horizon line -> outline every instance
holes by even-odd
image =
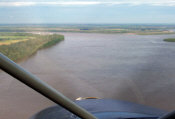
[[[127,24],[125,25],[130,24],[172,24],[173,25],[174,24],[175,26],[175,23],[0,23],[0,25],[123,25]]]

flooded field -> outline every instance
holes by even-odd
[[[65,95],[73,100],[79,97],[95,97],[116,99],[120,100],[124,100],[155,107],[166,110],[171,110],[175,109],[175,102],[174,104],[175,96],[175,43],[164,42],[163,38],[174,38],[175,35],[144,35],[122,34],[101,34],[79,33],[61,33],[65,36],[65,40],[52,47],[45,49],[39,51],[28,59],[21,62],[19,64],[61,92]],[[34,91],[5,73],[1,71],[0,74],[0,119],[27,119],[38,111],[55,104]]]

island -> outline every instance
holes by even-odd
[[[168,39],[164,39],[164,41],[169,42],[175,42],[175,38],[166,38]]]

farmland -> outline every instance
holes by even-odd
[[[141,35],[148,35],[171,34],[175,34],[175,25],[173,24],[24,24],[19,25],[13,24],[15,25],[0,25],[0,32],[72,32],[91,33],[105,33],[112,34],[125,33],[129,33]]]
[[[48,47],[57,43],[64,39],[64,36],[55,34],[51,35],[40,35],[28,33],[0,33],[0,52],[12,59],[12,60],[17,61],[27,57],[31,55],[37,51],[38,50],[42,48]]]

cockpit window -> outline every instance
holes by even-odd
[[[175,89],[174,87],[175,83],[175,65],[174,61],[175,57],[175,1],[171,0],[81,0],[0,0],[0,52],[12,60],[38,77],[69,98],[74,101],[77,99],[83,100],[108,99],[126,101],[153,107],[167,111],[171,111],[175,109],[174,97]],[[36,92],[7,74],[0,70],[0,118],[5,119],[28,119],[38,112],[56,104]]]

